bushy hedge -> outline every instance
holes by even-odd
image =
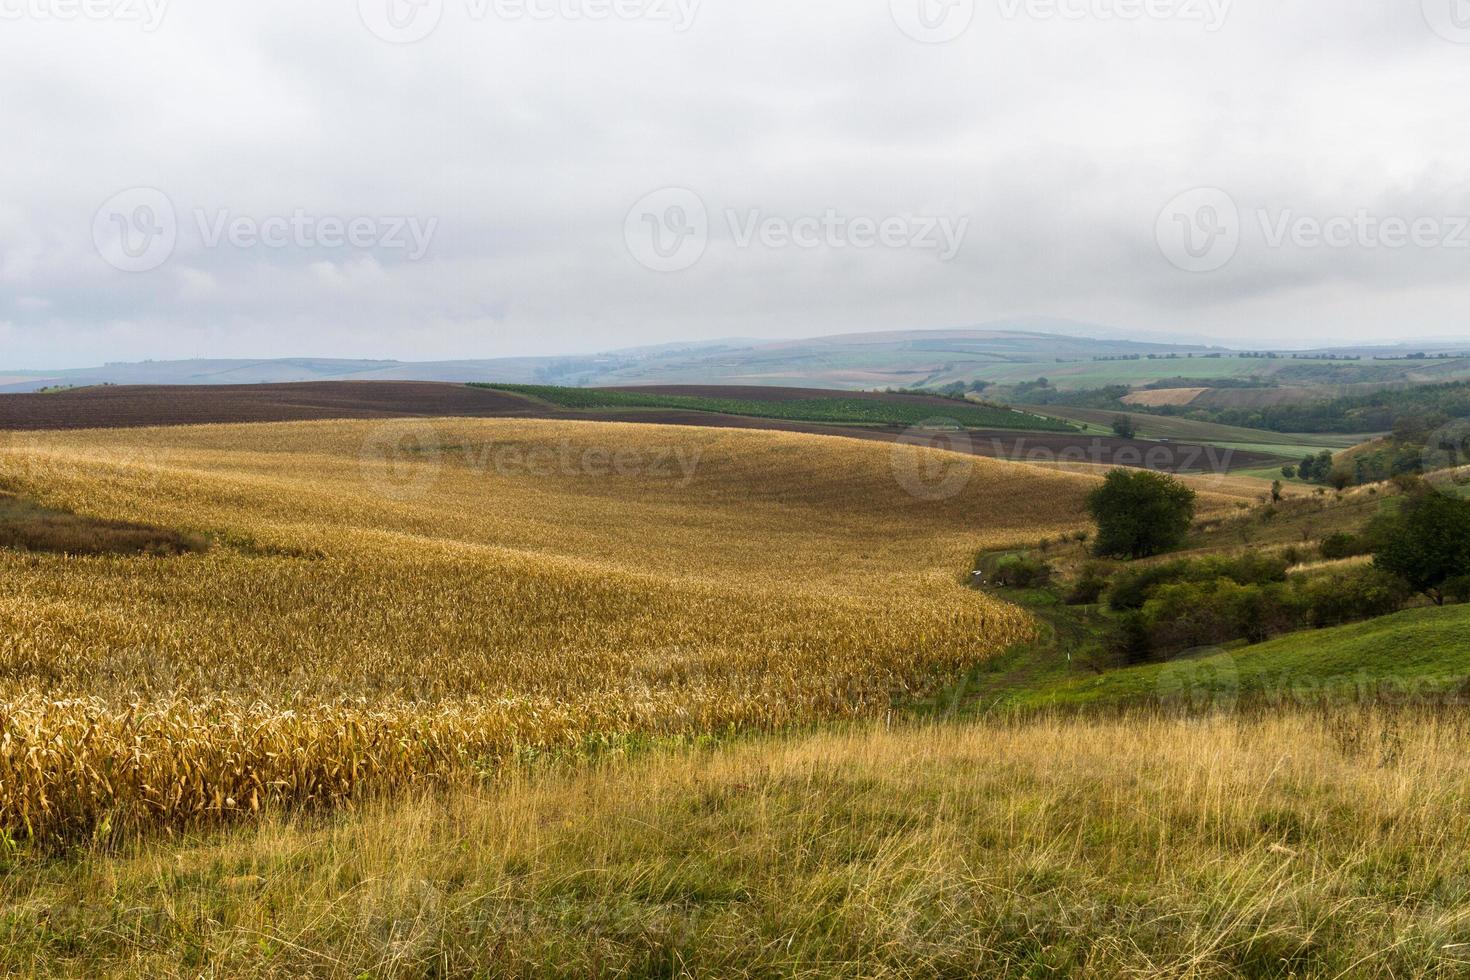
[[[1247,554],[1236,557],[1215,556],[1197,559],[1188,559],[1131,569],[1120,574],[1114,579],[1109,596],[1109,606],[1113,611],[1140,610],[1159,587],[1170,583],[1191,582],[1206,582],[1219,579],[1227,579],[1239,585],[1257,585],[1286,582],[1288,565],[1284,558],[1269,555]]]
[[[1242,640],[1256,644],[1277,635],[1309,627],[1320,628],[1387,615],[1401,609],[1411,596],[1411,588],[1395,575],[1367,566],[1314,577],[1287,579],[1284,560],[1247,556],[1239,559],[1203,559],[1132,572],[1116,580],[1110,602],[1121,613],[1108,644],[1113,655],[1127,663],[1168,656],[1187,650]]]

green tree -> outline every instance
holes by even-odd
[[[1107,474],[1104,483],[1088,496],[1087,506],[1098,527],[1096,549],[1098,556],[1136,559],[1155,555],[1178,545],[1187,533],[1194,519],[1196,493],[1172,477],[1151,471],[1118,469]]]
[[[1137,437],[1137,429],[1132,419],[1128,415],[1120,414],[1114,417],[1111,428],[1117,437],[1131,440]]]
[[[1421,487],[1404,501],[1398,514],[1379,519],[1369,533],[1375,542],[1374,565],[1396,575],[1440,606],[1445,602],[1448,583],[1470,573],[1470,501]]]

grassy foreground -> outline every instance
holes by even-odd
[[[1462,717],[1361,714],[1262,718],[1058,720],[829,733],[787,742],[754,742],[719,751],[644,756],[569,773],[517,774],[485,793],[376,808],[319,825],[271,820],[212,839],[149,843],[123,855],[41,865],[19,857],[0,880],[0,970],[21,974],[113,976],[1113,976],[1218,977],[1463,976],[1470,964],[1470,826],[1463,818],[1470,730]]]

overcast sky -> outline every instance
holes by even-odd
[[[962,326],[1020,316],[1049,316],[1261,346],[1470,335],[1470,111],[1470,1],[1447,0],[621,0],[0,0],[0,368],[46,368],[149,358],[316,355],[426,359],[579,352],[663,341]]]

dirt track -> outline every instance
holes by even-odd
[[[292,384],[228,386],[109,386],[54,393],[0,395],[0,431],[137,427],[199,424],[419,417],[506,417],[584,420],[786,431],[890,442],[921,442],[982,456],[1045,462],[1063,461],[1138,466],[1173,472],[1218,472],[1271,465],[1278,457],[1183,443],[1163,443],[1058,433],[974,430],[953,434],[916,435],[901,427],[863,427],[815,424],[663,409],[584,412],[557,409],[507,393],[452,384],[424,382],[316,382]],[[709,385],[638,390],[720,397],[790,400],[849,394],[813,389],[720,388]],[[852,397],[893,398],[948,404],[946,399],[854,393]]]

